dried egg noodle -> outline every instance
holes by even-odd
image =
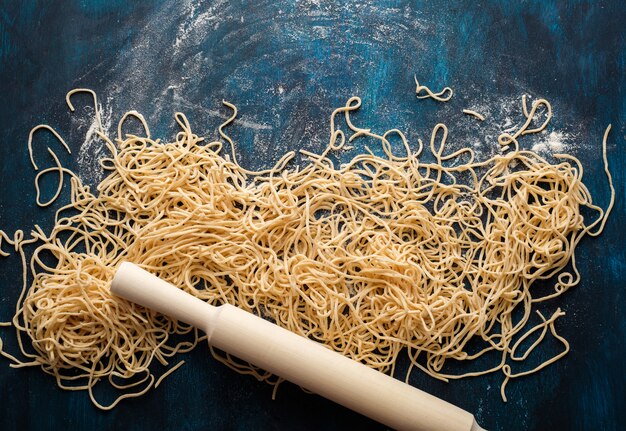
[[[607,130],[601,147],[612,194],[607,212],[596,206],[582,181],[583,169],[579,161],[569,155],[556,155],[556,164],[518,146],[520,137],[544,130],[551,116],[550,104],[542,99],[521,107],[527,122],[516,132],[499,136],[504,153],[484,161],[476,161],[471,148],[446,153],[447,127],[441,123],[434,128],[429,146],[435,162],[421,161],[422,142],[415,151],[396,128],[379,135],[354,125],[350,116],[362,103],[356,96],[331,114],[329,146],[320,155],[301,150],[308,163],[295,168],[287,164],[295,153],[286,153],[271,170],[251,172],[237,164],[233,143],[223,129],[237,116],[232,104],[233,114],[218,130],[223,141],[204,143],[181,112],[174,115],[180,129],[173,143],[153,141],[144,118],[132,110],[121,119],[115,143],[103,132],[95,93],[79,88],[66,96],[70,109],[72,93],[88,91],[94,98],[97,132],[112,155],[100,163],[109,174],[93,192],[60,163],[51,149],[56,165],[40,172],[35,185],[44,172],[57,172],[60,184],[56,193],[45,205],[60,196],[64,178],[71,183],[71,202],[57,212],[55,226],[48,234],[36,225],[28,238],[19,230],[12,238],[0,230],[0,248],[10,244],[22,258],[24,285],[13,321],[22,355],[21,359],[0,350],[13,367],[38,366],[55,377],[60,388],[88,391],[94,404],[103,409],[113,408],[122,398],[141,395],[156,384],[149,367],[155,361],[167,366],[176,354],[192,349],[201,338],[194,329],[109,294],[109,284],[120,261],[130,260],[211,304],[231,303],[378,370],[392,374],[399,354],[406,349],[414,367],[442,380],[502,371],[505,384],[511,379],[540,369],[566,354],[570,346],[554,329],[560,309],[537,325],[529,323],[534,303],[558,296],[580,281],[573,250],[585,234],[599,235],[615,198],[606,155]],[[561,353],[537,367],[514,374],[511,361],[524,361],[548,332],[564,345]],[[379,157],[369,150],[339,167],[329,155],[363,135],[380,142],[384,155]],[[443,368],[448,360],[471,361],[492,351],[499,358],[487,369],[455,376]],[[98,404],[92,388],[103,379],[124,393],[110,405]],[[218,358],[236,369],[277,385],[281,379],[213,351]],[[123,122],[133,115],[145,128],[146,137],[123,135]],[[534,281],[556,277],[553,292],[540,298],[533,291]],[[39,129],[51,131],[69,152],[69,147],[50,126],[36,126],[28,141],[32,152],[33,133]],[[403,153],[392,153],[391,135],[403,142]],[[580,212],[585,207],[597,212],[597,218],[589,223]],[[481,340],[485,348],[474,352],[467,348],[470,340]],[[24,246],[38,243],[29,265]],[[519,352],[522,341],[538,337],[525,352]],[[174,334],[189,334],[183,342],[173,342]],[[440,99],[447,90],[436,94],[427,89],[426,93]],[[55,256],[53,265],[42,256]],[[344,116],[346,131],[338,126]]]

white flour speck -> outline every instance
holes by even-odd
[[[566,150],[566,142],[570,137],[569,135],[562,132],[553,131],[548,134],[544,139],[532,146],[532,151],[537,152],[541,152],[553,154],[562,152]]]
[[[202,3],[191,0],[186,3],[184,9],[184,14],[185,18],[179,26],[174,44],[175,54],[190,46],[196,45],[206,38],[210,31],[215,30],[219,27],[224,18],[221,11],[225,10],[225,1],[215,1],[205,12],[199,13],[198,12]],[[245,21],[241,16],[241,22]]]

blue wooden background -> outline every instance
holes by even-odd
[[[567,311],[557,328],[571,341],[572,351],[565,359],[537,374],[510,383],[507,404],[499,396],[501,374],[443,384],[416,373],[412,383],[475,413],[481,425],[491,430],[620,430],[626,428],[626,338],[624,201],[625,135],[626,10],[623,0],[591,1],[440,1],[309,2],[103,1],[1,0],[0,17],[0,227],[9,232],[37,224],[50,227],[54,211],[34,207],[33,173],[26,150],[28,129],[43,120],[56,127],[70,142],[74,155],[62,154],[64,165],[76,168],[87,182],[95,183],[100,175],[94,167],[103,147],[83,142],[90,120],[90,100],[77,96],[78,113],[70,114],[63,102],[67,90],[83,85],[99,92],[106,122],[131,108],[143,112],[157,136],[169,138],[174,132],[173,112],[186,111],[197,133],[216,137],[216,127],[228,113],[221,105],[222,97],[238,105],[242,120],[229,130],[239,143],[242,164],[253,168],[268,165],[285,151],[298,148],[319,149],[327,138],[328,113],[355,94],[365,101],[357,120],[378,129],[397,127],[407,131],[410,139],[425,138],[439,118],[451,126],[451,139],[463,145],[504,121],[505,112],[497,107],[526,93],[550,99],[556,111],[552,129],[569,132],[572,153],[583,159],[587,184],[600,205],[608,203],[608,190],[601,163],[600,138],[608,122],[615,126],[609,142],[609,156],[617,191],[616,207],[602,237],[582,241],[578,253],[583,282],[549,306]],[[0,361],[0,430],[90,429],[202,429],[247,430],[382,429],[378,424],[286,383],[273,402],[270,386],[237,374],[211,359],[205,346],[184,357],[189,362],[149,395],[125,402],[108,414],[94,409],[85,393],[59,391],[53,379],[36,369],[13,370]],[[9,319],[21,283],[16,257],[0,260],[0,318]],[[414,74],[435,88],[448,84],[457,90],[454,100],[446,105],[414,99]],[[459,111],[477,105],[494,107],[486,123],[474,126]],[[51,163],[45,151],[46,136],[37,138],[36,156],[42,166]],[[8,350],[16,348],[7,329],[1,331]]]

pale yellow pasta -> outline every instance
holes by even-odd
[[[141,395],[182,365],[182,361],[156,381],[149,368],[155,360],[167,367],[169,358],[193,348],[200,339],[196,330],[111,295],[108,286],[119,263],[128,259],[211,304],[229,303],[261,316],[380,371],[393,373],[398,355],[407,350],[413,368],[443,380],[501,371],[505,384],[512,378],[537,371],[567,353],[569,347],[554,329],[561,310],[534,326],[530,321],[533,304],[561,294],[581,280],[573,258],[575,247],[585,234],[597,235],[602,229],[615,198],[606,155],[608,128],[601,145],[612,198],[606,213],[594,203],[582,180],[582,167],[574,157],[562,155],[555,163],[518,147],[521,137],[544,130],[552,113],[549,103],[542,99],[523,109],[525,124],[513,134],[503,134],[498,141],[510,151],[479,162],[470,148],[446,153],[447,126],[439,123],[432,132],[430,147],[434,161],[412,149],[403,133],[395,129],[379,134],[353,124],[350,114],[362,104],[356,96],[331,114],[329,144],[321,154],[301,150],[309,162],[296,167],[287,164],[295,154],[287,153],[270,169],[253,173],[237,164],[234,143],[224,130],[236,117],[236,107],[224,102],[234,113],[218,130],[223,141],[207,142],[193,133],[184,114],[174,116],[181,129],[173,142],[162,144],[151,139],[144,118],[132,111],[119,122],[117,143],[103,135],[96,97],[92,91],[100,134],[111,155],[100,163],[109,173],[94,192],[60,164],[50,169],[70,177],[71,202],[57,212],[55,228],[46,234],[37,225],[27,240],[21,232],[12,239],[0,230],[0,245],[11,244],[21,256],[24,267],[24,286],[12,324],[17,330],[22,360],[0,350],[16,366],[38,366],[56,378],[60,388],[88,391],[94,404],[107,410],[124,398]],[[510,363],[524,362],[549,331],[566,346],[561,354],[530,370],[513,372]],[[369,150],[338,166],[330,155],[360,136],[381,143],[382,157]],[[495,353],[496,360],[486,369],[455,375],[445,367],[450,362],[473,360],[488,353]],[[282,379],[213,350],[214,355],[236,370],[278,385]],[[125,393],[107,407],[94,399],[93,386],[104,380]],[[148,136],[122,136],[122,124],[129,114],[140,120]],[[556,278],[553,292],[541,297],[533,291],[536,281]],[[515,353],[523,340],[538,331],[540,337],[522,354]],[[38,245],[28,265],[23,246],[36,241]],[[599,217],[588,222],[581,213],[582,207],[597,211]],[[390,135],[401,138],[401,151],[395,155]],[[173,343],[172,334],[189,334],[185,341]],[[548,118],[534,126],[542,106]],[[27,266],[34,281],[27,285]],[[480,349],[468,347],[479,339]]]
[[[464,109],[462,112],[467,115],[472,116],[479,120],[480,121],[484,121],[485,119],[484,115],[481,114],[473,110],[468,109]]]
[[[444,87],[444,89],[436,93],[431,90],[426,86],[420,84],[416,76],[414,78],[416,86],[416,98],[421,99],[431,98],[437,101],[444,102],[448,102],[452,98],[453,94],[453,90],[449,87]]]

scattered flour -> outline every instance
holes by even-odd
[[[485,116],[485,122],[479,122],[465,120],[464,125],[457,133],[461,135],[465,134],[466,140],[473,148],[479,161],[502,152],[498,140],[498,136],[503,133],[511,134],[518,130],[526,120],[522,110],[522,91],[519,94],[511,97],[492,94],[477,97],[477,100],[473,100],[464,108],[473,110]],[[518,138],[520,149],[530,150],[545,156],[561,153],[573,153],[577,148],[573,143],[575,137],[581,135],[581,124],[563,124],[555,131],[554,117],[542,133],[525,135]],[[483,95],[482,91],[472,85],[465,89],[466,94]],[[539,112],[531,126],[542,123],[545,113]],[[533,97],[527,95],[528,107],[532,104]]]
[[[532,151],[540,153],[546,153],[555,154],[563,152],[567,152],[566,145],[566,141],[571,137],[567,134],[562,132],[553,131],[548,134],[544,138],[544,139],[532,146]]]
[[[363,97],[364,109],[381,111],[381,118],[400,118],[404,113],[385,111],[386,107],[369,104],[377,94],[366,74],[386,64],[380,57],[363,58],[350,48],[366,42],[377,48],[372,53],[384,53],[389,46],[424,46],[423,33],[437,33],[438,25],[408,6],[402,8],[384,7],[364,3],[359,5],[339,4],[333,6],[317,0],[298,2],[286,9],[271,8],[273,15],[264,17],[266,25],[283,39],[273,40],[280,55],[260,50],[257,61],[273,61],[277,67],[290,67],[278,83],[257,75],[254,62],[241,64],[233,63],[233,52],[214,50],[213,40],[236,40],[238,45],[258,49],[261,35],[249,31],[255,23],[242,24],[247,21],[238,9],[225,1],[183,0],[165,4],[146,18],[133,40],[131,49],[121,51],[114,67],[110,72],[112,84],[104,88],[102,95],[110,98],[101,110],[104,129],[111,129],[112,117],[110,100],[127,100],[132,95],[129,109],[139,108],[151,124],[172,117],[172,105],[188,113],[200,113],[209,117],[225,119],[230,115],[227,109],[208,108],[203,102],[214,96],[198,93],[207,89],[207,77],[217,75],[211,70],[224,70],[224,76],[209,84],[218,93],[225,89],[236,89],[235,93],[222,93],[226,98],[254,92],[268,94],[268,110],[246,113],[237,119],[236,126],[254,130],[254,150],[262,149],[268,154],[283,154],[285,144],[292,148],[320,148],[327,138],[321,124],[299,120],[297,116],[284,120],[288,109],[302,109],[305,105],[315,105],[319,111],[327,112],[335,107],[328,100],[356,94]],[[472,146],[479,161],[502,152],[497,140],[500,133],[516,131],[525,121],[521,108],[521,94],[525,89],[523,83],[513,82],[520,93],[511,96],[485,93],[483,88],[464,84],[454,90],[458,95],[467,94],[464,106],[454,105],[454,109],[470,109],[485,116],[485,121],[480,122],[449,116],[441,109],[451,130],[449,145]],[[78,156],[79,174],[87,183],[93,183],[103,176],[98,160],[108,154],[105,146],[96,138],[92,115],[82,115],[79,133],[84,133]],[[520,139],[521,148],[552,154],[571,150],[571,138],[580,134],[580,127],[566,122],[558,133],[550,123],[546,133],[525,136]],[[314,57],[290,52],[301,43],[315,39],[333,39],[344,44],[330,52],[324,61],[337,65],[334,70],[320,69]],[[327,84],[337,70],[353,70],[355,77],[348,88],[328,93]],[[363,37],[360,16],[369,17],[371,30]],[[406,50],[407,63],[416,55],[414,50]],[[403,131],[410,133],[415,123],[409,121]],[[276,19],[276,15],[289,13],[289,20]],[[173,68],[161,67],[164,61],[180,66]],[[295,58],[293,63],[282,63],[282,57]],[[355,17],[351,20],[336,20],[343,15]],[[230,101],[239,106],[246,101],[240,99]],[[311,87],[316,89],[312,97],[308,92]]]
[[[202,3],[193,0],[189,0],[182,5],[184,9],[183,14],[184,18],[178,29],[177,35],[174,44],[174,49],[179,52],[190,45],[196,45],[202,42],[207,36],[210,31],[218,29],[221,22],[224,18],[219,10],[224,10],[226,1],[222,0],[213,2],[206,10],[200,13]],[[239,19],[244,22],[243,16]]]
[[[100,182],[104,175],[104,172],[99,163],[100,158],[109,156],[108,150],[102,140],[97,136],[96,131],[98,127],[96,119],[92,108],[86,108],[83,115],[78,115],[72,118],[74,128],[80,132],[86,128],[84,139],[80,146],[77,157],[78,169],[78,176],[87,184],[94,185]],[[102,126],[105,133],[111,137],[113,116],[112,109],[112,101],[110,97],[104,105],[100,103],[98,108],[100,113]]]

